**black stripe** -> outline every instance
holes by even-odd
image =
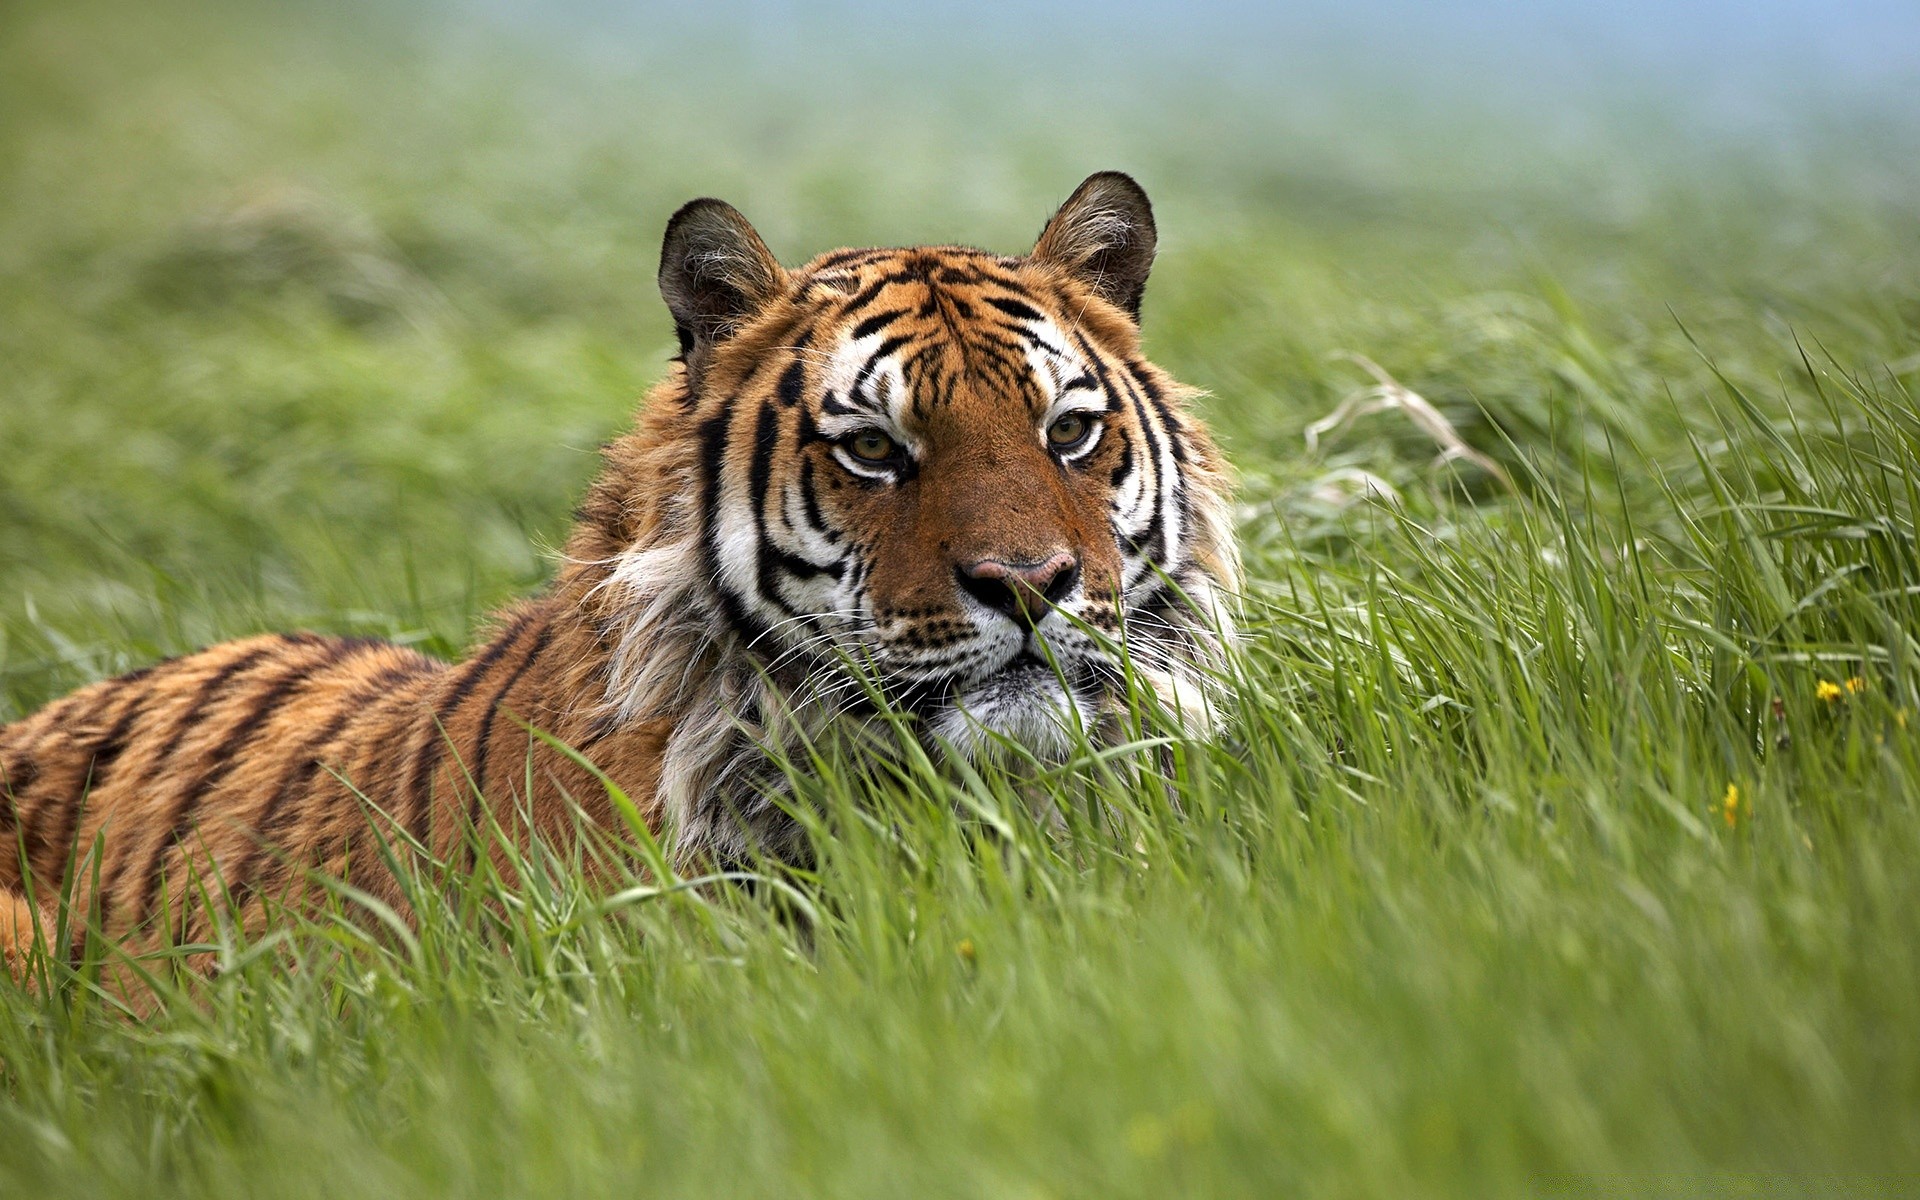
[[[816,269],[824,269],[844,265],[869,259],[875,256],[876,250],[865,248],[858,249],[844,249],[827,254],[816,261],[814,265]]]
[[[1164,541],[1164,524],[1158,492],[1156,488],[1155,499],[1147,527],[1137,537],[1129,536],[1125,538],[1127,546],[1134,554],[1148,564],[1158,565],[1159,561],[1153,553],[1152,546],[1157,541]]]
[[[962,249],[961,253],[971,260],[967,265],[961,265],[951,262],[942,263],[934,275],[939,283],[951,285],[972,286],[990,278],[989,274],[980,270],[976,264],[987,257],[979,252]]]
[[[1011,291],[1022,291],[1026,286],[1020,274],[1028,267],[1027,260],[1018,257],[983,254],[970,262],[968,269],[975,277],[976,282],[996,284]]]
[[[1008,355],[1024,359],[1031,348],[1048,348],[1044,340],[1032,337],[1007,335],[991,327],[981,327],[969,332],[967,341],[969,345],[989,347]]]
[[[217,761],[182,798],[181,812],[168,841],[180,846],[197,825],[196,812],[205,797],[211,795],[239,761],[241,750],[286,702],[297,686],[312,680],[314,671],[338,660],[343,651],[334,651],[321,662],[303,667],[276,682],[256,700],[255,708],[229,736]],[[188,925],[192,909],[182,897],[176,943],[187,941]],[[146,905],[150,905],[160,884],[159,871],[148,880]],[[160,870],[164,871],[164,855]],[[183,863],[187,854],[183,848]]]
[[[1130,367],[1129,377],[1145,394],[1167,432],[1169,446],[1176,464],[1187,465],[1188,455],[1184,440],[1180,435],[1183,430],[1182,424],[1169,405],[1160,390],[1152,381],[1143,364],[1135,364]]]
[[[819,506],[813,457],[809,455],[802,458],[800,486],[803,513],[812,528],[831,544],[838,544],[842,535],[827,523]]]
[[[483,710],[481,727],[473,754],[473,786],[476,793],[483,793],[486,775],[486,762],[494,719],[499,705],[531,663],[545,648],[551,635],[551,624],[543,625],[534,646],[495,693]],[[516,642],[525,627],[521,626],[514,631],[513,637]]]
[[[250,711],[228,732],[213,760],[197,781],[184,790],[174,805],[168,834],[151,859],[138,913],[148,913],[156,899],[169,850],[185,841],[195,826],[198,806],[239,761],[240,755],[256,733],[285,702],[297,686],[311,678],[314,671],[336,660],[332,654],[317,663],[301,662],[256,697]],[[183,895],[181,919],[184,925],[188,905]],[[200,701],[210,700],[213,694],[203,690]],[[236,675],[241,664],[234,664]]]
[[[4,790],[11,796],[16,797],[23,794],[32,787],[39,774],[39,768],[32,758],[21,759],[11,768],[0,762],[0,784],[4,784]]]
[[[1008,297],[989,296],[984,298],[988,304],[1004,313],[1019,320],[1036,322],[1044,319],[1042,313],[1022,301]]]
[[[912,340],[909,335],[896,335],[883,341],[863,365],[850,389],[850,398],[857,400],[872,374],[877,368],[882,360]]]
[[[426,724],[423,733],[424,741],[415,755],[415,769],[405,791],[393,797],[391,804],[391,819],[398,825],[405,828],[411,837],[431,854],[431,788],[433,771],[438,764],[444,736],[442,718]],[[404,801],[411,809],[410,815],[403,820],[401,806]],[[404,848],[395,845],[396,853]]]
[[[927,302],[920,311],[923,316],[941,315],[951,324],[952,320],[969,321],[975,319],[973,306],[960,297],[949,291],[942,290],[930,294]],[[968,283],[972,280],[954,279],[947,273],[943,273],[942,283]]]
[[[886,277],[873,282],[849,299],[842,310],[844,315],[850,316],[868,306],[892,280]]]
[[[431,784],[445,738],[445,725],[489,671],[518,639],[532,619],[532,612],[523,612],[516,617],[507,631],[461,669],[446,697],[435,710],[423,733],[425,742],[416,753],[414,770],[406,791],[391,801],[397,819],[402,801],[412,804],[412,817],[405,824],[410,834],[430,851],[431,819]]]
[[[811,411],[803,406],[796,415],[795,441],[797,446],[803,447],[819,441],[832,441],[821,436],[817,422]]]
[[[56,808],[50,817],[59,822],[56,832],[42,834],[39,829],[43,821],[36,819],[23,829],[23,842],[27,848],[29,869],[47,880],[58,880],[72,851],[72,845],[85,803],[98,790],[107,771],[126,750],[142,714],[148,696],[140,694],[134,696],[109,732],[95,743],[89,752],[87,771],[79,794],[59,797],[49,797],[43,809],[32,815],[39,819],[47,808]]]
[[[720,412],[700,424],[699,429],[703,478],[703,528],[701,540],[702,568],[729,623],[750,644],[765,632],[765,625],[745,610],[740,601],[723,582],[717,544],[720,494],[732,400]]]
[[[12,767],[0,759],[0,855],[5,855],[9,864],[19,848],[16,837],[22,801],[38,778],[39,770],[34,758],[21,758]]]
[[[863,320],[854,327],[849,335],[849,340],[858,341],[879,332],[895,321],[908,315],[908,310],[896,309],[873,315]]]
[[[394,643],[385,639],[366,636],[322,639],[336,652],[330,657],[329,662],[339,662],[355,655],[362,651],[383,648],[395,648]]]
[[[473,840],[469,843],[468,873],[476,866],[480,833],[479,828],[484,792],[487,759],[493,726],[499,707],[532,664],[547,648],[553,627],[549,624],[542,627],[534,645],[492,697],[483,712],[481,729],[474,753],[472,793],[469,804],[466,832]]]
[[[1125,481],[1126,477],[1133,469],[1134,462],[1132,442],[1122,436],[1119,440],[1121,451],[1121,457],[1111,474],[1109,483],[1110,487],[1117,490]]]
[[[902,371],[907,383],[912,413],[923,418],[930,410],[951,403],[957,379],[955,373],[944,368],[945,348],[941,343],[928,343],[918,348],[901,361]],[[964,362],[967,358],[964,343],[960,349]]]
[[[93,786],[97,788],[108,767],[112,767],[128,748],[133,726],[143,713],[147,696],[141,695],[133,699],[109,733],[96,744],[91,755],[91,777]]]
[[[1156,540],[1165,541],[1163,528],[1162,495],[1159,480],[1154,478],[1150,522],[1139,538],[1126,538],[1129,548],[1138,556],[1153,562],[1148,548]],[[1138,392],[1130,386],[1126,390],[1126,397],[1131,400],[1140,432],[1145,444],[1147,462],[1156,478],[1161,468],[1159,442]],[[1080,351],[1109,395],[1118,395],[1114,388],[1112,376],[1106,366],[1081,334],[1075,331],[1073,336]]]
[[[772,556],[778,567],[790,575],[802,580],[826,574],[837,581],[844,576],[844,564],[836,560],[823,564],[817,564],[803,557],[776,547],[772,547]],[[782,605],[788,612],[795,612],[790,606]]]
[[[63,797],[64,806],[58,813],[61,823],[58,832],[44,839],[44,846],[52,851],[52,861],[45,869],[46,878],[59,881],[65,891],[74,884],[65,877],[66,866],[73,861],[79,825],[87,802],[100,788],[109,768],[123,755],[144,712],[147,692],[136,693],[107,734],[93,744],[80,795]],[[88,924],[83,920],[74,922],[67,956],[70,966],[78,966],[84,953]],[[115,682],[138,683],[154,669],[146,668],[120,678]],[[30,855],[29,870],[33,869]]]
[[[300,663],[256,697],[247,715],[237,723],[220,748],[213,762],[202,774],[198,782],[187,789],[180,799],[181,812],[190,819],[191,809],[219,784],[238,763],[245,745],[285,703],[295,688],[351,653],[351,647],[333,646],[317,661]]]
[[[1175,543],[1175,529],[1165,521],[1167,498],[1185,515],[1181,467],[1184,457],[1179,438],[1169,422],[1163,421],[1169,452],[1175,464],[1164,479],[1157,478],[1156,501],[1153,521],[1143,539],[1150,542],[1158,534],[1164,551],[1157,564],[1170,570],[1179,557]],[[1155,416],[1166,417],[1165,409],[1156,391],[1129,372],[1116,372],[1124,382],[1151,451],[1157,476],[1161,468],[1158,452],[1159,442],[1148,420],[1147,403],[1142,397],[1142,392],[1153,399]]]
[[[770,501],[772,460],[778,445],[778,426],[775,410],[763,404],[757,417],[754,450],[750,468],[749,488],[756,534],[754,575],[760,599],[773,605],[786,615],[799,615],[781,596],[774,574],[774,561],[768,552],[771,548],[766,510]]]
[[[1021,326],[1016,332],[1021,339],[1029,346],[1060,358],[1070,357],[1066,348],[1056,344],[1036,330]]]
[[[254,881],[256,867],[260,859],[279,849],[277,836],[292,809],[287,806],[296,793],[303,790],[323,763],[322,755],[356,718],[370,711],[371,703],[387,694],[392,687],[431,668],[424,661],[387,667],[341,703],[322,730],[304,744],[254,824],[257,846],[253,855],[236,863],[228,873],[226,888],[236,910],[257,890]]]
[[[777,397],[783,406],[792,407],[800,403],[804,393],[805,370],[803,362],[796,358],[783,372],[776,389]]]
[[[716,502],[719,479],[723,471],[727,440],[727,428],[730,422],[734,401],[730,397],[720,411],[700,423],[697,433],[700,446],[700,462],[709,491],[708,501],[710,505]]]
[[[63,821],[59,832],[51,837],[37,837],[30,828],[27,832],[36,849],[51,848],[54,854],[52,870],[62,870],[71,853],[71,845],[86,799],[99,790],[108,770],[122,756],[131,741],[134,727],[144,713],[148,693],[142,689],[131,698],[110,731],[95,742],[88,753],[89,762],[80,795],[66,797],[66,806],[58,812]],[[126,694],[131,685],[142,683],[157,672],[179,663],[184,656],[174,656],[114,678],[111,682],[119,686],[107,693],[96,712]],[[71,719],[62,717],[61,724],[69,723]]]

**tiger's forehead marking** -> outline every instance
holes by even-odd
[[[865,418],[902,429],[969,391],[1025,406],[1036,416],[1046,412],[1071,390],[1097,391],[1096,378],[1059,323],[1028,301],[1031,296],[1015,279],[966,275],[965,286],[948,286],[936,280],[937,271],[884,274],[857,293],[839,320],[845,327],[825,348],[820,387],[823,428]]]

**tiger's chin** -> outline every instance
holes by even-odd
[[[976,761],[1005,757],[1022,751],[1045,761],[1063,761],[1097,724],[1103,702],[1086,688],[1067,685],[1053,667],[1024,657],[984,680],[958,688],[931,721],[931,732],[961,758]]]

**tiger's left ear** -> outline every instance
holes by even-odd
[[[1138,183],[1126,174],[1110,170],[1089,176],[1060,208],[1041,233],[1030,259],[1059,266],[1095,293],[1138,319],[1145,285],[1156,250],[1157,236],[1149,199]]]
[[[724,201],[708,198],[688,202],[671,217],[665,233],[658,279],[661,292],[675,323],[682,355],[687,357],[731,336],[790,285],[787,274],[744,216]]]

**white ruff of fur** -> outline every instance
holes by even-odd
[[[1237,636],[1229,607],[1213,584],[1201,578],[1184,589],[1188,601],[1197,612],[1180,614],[1173,646],[1166,646],[1166,634],[1142,632],[1129,638],[1129,652],[1135,672],[1153,692],[1159,704],[1189,737],[1208,738],[1219,734],[1224,724],[1226,707],[1231,698],[1229,683],[1224,677],[1227,649]]]
[[[1229,651],[1238,638],[1233,599],[1239,588],[1239,560],[1231,507],[1222,489],[1206,481],[1190,478],[1193,517],[1198,527],[1196,542],[1211,549],[1217,563],[1212,573],[1193,573],[1184,590],[1191,611],[1181,613],[1181,645],[1166,663],[1148,663],[1144,674],[1161,702],[1190,736],[1206,738],[1218,735],[1224,724],[1226,704],[1233,698],[1226,674]]]
[[[701,555],[692,539],[620,553],[593,598],[618,635],[606,668],[605,715],[619,725],[665,718],[673,722],[662,756],[656,789],[670,828],[669,842],[680,865],[691,865],[704,854],[738,860],[758,849],[780,848],[756,843],[758,835],[772,834],[772,809],[751,802],[749,777],[766,759],[760,748],[768,731],[747,725],[741,714],[756,713],[775,720],[788,711],[787,699],[756,665],[730,633],[720,633],[722,619],[701,573]]]

